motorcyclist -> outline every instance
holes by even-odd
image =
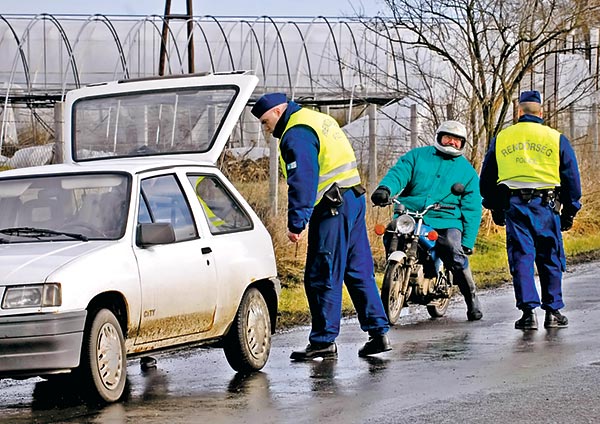
[[[467,139],[466,127],[461,123],[456,121],[444,121],[437,129],[434,145],[415,148],[400,157],[397,163],[387,173],[371,196],[372,203],[377,206],[389,205],[391,196],[399,195],[398,200],[410,210],[421,210],[433,203],[438,202],[449,205],[455,205],[454,209],[431,210],[424,216],[424,222],[435,229],[439,234],[435,249],[445,265],[452,272],[454,280],[465,299],[467,307],[467,320],[472,321],[481,319],[483,315],[476,293],[476,287],[469,264],[468,255],[472,254],[481,219],[482,211],[478,173],[463,155]],[[462,194],[453,194],[450,189],[454,183],[460,183],[466,188]]]

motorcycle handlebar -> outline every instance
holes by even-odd
[[[443,209],[444,210],[452,210],[456,209],[456,206],[452,205],[445,205],[437,203],[435,203],[426,207],[421,213],[424,213],[432,209],[437,210]],[[396,197],[392,197],[390,201],[384,204],[378,204],[373,206],[385,207],[389,206],[393,204],[398,205],[404,207],[404,206]]]

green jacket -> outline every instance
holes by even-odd
[[[420,211],[427,206],[437,202],[447,205],[453,205],[457,207],[453,210],[431,210],[426,214],[424,219],[425,223],[436,229],[456,228],[462,231],[463,235],[462,245],[472,249],[478,233],[482,214],[482,209],[478,174],[470,163],[464,156],[452,157],[441,153],[432,146],[428,146],[413,149],[402,156],[381,181],[379,185],[387,187],[390,191],[392,196],[400,194],[398,198],[408,209]],[[451,186],[457,182],[463,184],[465,188],[464,194],[457,196],[451,193]]]

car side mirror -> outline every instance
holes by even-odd
[[[173,226],[169,223],[164,223],[140,223],[137,227],[136,244],[141,247],[148,247],[154,245],[167,244],[175,242],[175,236]]]

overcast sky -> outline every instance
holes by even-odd
[[[385,10],[381,0],[260,0],[256,1],[244,0],[193,0],[193,14],[197,16],[205,15],[222,16],[306,16],[310,17],[319,16],[334,16],[347,17],[354,16],[359,12],[367,16],[376,16],[380,10]],[[61,14],[82,14],[91,15],[96,13],[110,15],[140,15],[163,14],[165,6],[165,0],[0,0],[0,14],[36,14],[40,13]],[[171,0],[171,13],[184,13],[187,0]]]

